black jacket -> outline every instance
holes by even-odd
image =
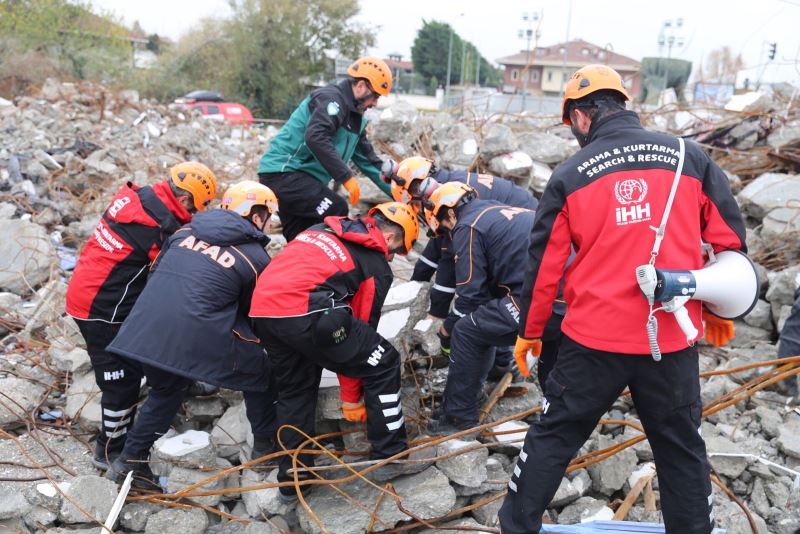
[[[474,200],[458,209],[458,221],[452,233],[453,249],[456,267],[456,298],[453,308],[454,313],[459,316],[467,315],[489,300],[510,295],[517,305],[524,278],[523,264],[527,258],[528,242],[535,215],[535,211],[504,205],[496,201]]]
[[[197,214],[189,225],[184,226],[168,239],[155,263],[147,284],[117,336],[108,347],[109,351],[179,375],[231,389],[253,391],[266,390],[269,370],[266,357],[250,325],[248,317],[250,302],[257,278],[271,260],[264,248],[269,239],[249,222],[234,212],[218,209]]]

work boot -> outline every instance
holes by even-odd
[[[133,475],[132,486],[139,489],[154,491],[160,493],[163,491],[159,483],[157,478],[150,469],[146,456],[141,458],[130,457],[122,453],[111,464],[104,477],[118,484],[124,481],[129,471],[134,471]]]
[[[121,451],[117,450],[106,450],[105,445],[98,442],[96,442],[93,456],[91,462],[96,468],[102,471],[106,471],[109,469],[109,465],[119,456]]]
[[[185,395],[187,397],[205,397],[213,395],[219,392],[220,388],[216,386],[204,382],[198,381],[194,381],[187,389]]]
[[[508,372],[512,373],[512,383],[524,382],[525,380],[519,370],[515,360],[511,360],[508,364],[503,366],[499,365],[495,365],[490,374],[490,378],[499,381]]]
[[[277,443],[275,438],[260,438],[254,437],[254,444],[251,452],[250,459],[254,460],[275,452],[278,450]]]
[[[425,432],[433,436],[441,436],[454,434],[471,428],[478,425],[478,421],[467,421],[447,415],[441,415],[439,418],[433,419],[427,425]],[[476,432],[463,435],[460,439],[467,440],[474,439],[478,434],[477,430]]]
[[[285,486],[279,487],[279,499],[282,504],[286,505],[290,505],[297,502],[299,499],[296,488],[293,486]],[[300,486],[300,491],[306,499],[311,490],[311,486],[305,485],[307,486]],[[298,476],[298,480],[302,482],[312,477],[312,475],[308,475],[305,473],[300,473]]]

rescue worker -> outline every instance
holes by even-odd
[[[254,437],[253,459],[274,451],[275,439],[274,387],[270,387],[270,368],[264,352],[251,328],[248,313],[256,281],[271,259],[264,248],[269,240],[264,232],[278,206],[275,196],[267,187],[253,181],[244,181],[229,188],[224,194],[220,208],[199,214],[170,237],[155,262],[148,283],[120,331],[107,350],[123,359],[141,364],[150,387],[149,393],[128,436],[122,453],[112,464],[105,477],[120,482],[133,469],[139,487],[158,490],[158,484],[146,461],[153,442],[167,431],[183,400],[183,392],[193,380],[201,380],[229,389],[243,391],[247,414]]]
[[[408,254],[418,236],[419,226],[416,213],[403,203],[390,202],[377,205],[364,217],[326,217],[324,222],[300,233],[267,268],[257,284],[250,313],[258,336],[269,354],[278,391],[277,410],[279,425],[293,425],[309,435],[314,435],[317,394],[323,367],[339,374],[344,414],[351,420],[366,420],[372,459],[389,457],[406,449],[406,435],[400,397],[400,356],[397,350],[376,332],[382,305],[394,278],[388,263],[395,254]],[[286,450],[295,448],[306,438],[289,430],[279,437]],[[278,481],[290,480],[291,457],[287,454],[279,462]],[[281,487],[281,495],[287,500],[296,498],[294,487]],[[303,464],[313,466],[313,455],[303,454],[298,457]]]
[[[316,90],[303,100],[271,142],[258,167],[260,181],[274,191],[281,205],[280,215],[283,234],[288,242],[300,232],[330,216],[347,216],[348,210],[347,203],[327,185],[331,179],[346,188],[352,207],[359,203],[360,187],[348,164],[351,160],[360,170],[388,195],[390,190],[381,178],[381,169],[384,163],[376,154],[366,135],[365,129],[367,122],[363,112],[376,105],[379,97],[388,95],[392,85],[392,72],[383,60],[373,57],[362,57],[349,66],[347,79]]]
[[[527,246],[535,212],[531,210],[502,204],[496,201],[478,199],[475,189],[460,182],[451,182],[439,186],[426,202],[425,214],[429,227],[435,234],[450,233],[455,261],[456,296],[452,311],[445,324],[451,324],[452,342],[447,381],[443,397],[441,414],[429,425],[429,432],[451,433],[475,426],[479,418],[479,402],[485,381],[493,363],[493,347],[508,347],[515,342],[519,315],[518,300],[524,273],[519,267],[526,257]]]
[[[84,339],[101,394],[102,424],[92,461],[98,469],[107,469],[109,463],[122,449],[135,415],[143,373],[140,366],[106,351],[106,346],[113,340],[143,289],[147,279],[147,268],[155,258],[166,238],[191,219],[193,213],[204,211],[216,194],[216,177],[205,165],[189,161],[170,167],[168,179],[150,186],[140,187],[130,182],[123,185],[113,198],[81,253],[66,292],[66,312],[74,318]]]
[[[541,419],[528,432],[499,515],[503,534],[539,533],[543,515],[561,481],[567,465],[623,390],[629,388],[656,462],[662,510],[667,533],[711,533],[713,521],[709,468],[704,442],[699,433],[701,410],[697,348],[689,345],[676,320],[666,313],[659,322],[657,336],[663,357],[658,363],[651,357],[646,328],[650,308],[636,281],[635,268],[649,261],[656,236],[653,230],[661,223],[678,168],[683,164],[665,236],[655,257],[655,267],[699,269],[704,265],[700,240],[712,245],[715,252],[729,249],[745,251],[745,227],[725,175],[696,144],[686,143],[683,162],[678,139],[643,129],[635,112],[624,110],[629,96],[618,73],[605,65],[588,65],[575,72],[565,87],[561,116],[583,148],[555,170],[540,202],[531,236],[515,356],[522,372],[527,372],[527,352],[535,356],[572,243],[577,255],[565,273],[564,292],[568,309],[562,325],[564,335],[554,368],[549,375]],[[696,299],[685,305],[696,327],[704,316],[706,338],[721,346],[733,335],[732,323],[712,316]]]
[[[417,211],[421,210],[421,201],[427,199],[441,184],[453,182],[465,183],[473,188],[479,200],[494,200],[509,206],[535,210],[538,204],[537,199],[527,190],[506,179],[489,175],[437,168],[433,161],[424,157],[415,156],[403,160],[391,177],[391,192],[394,200],[406,203],[412,203]],[[443,319],[447,317],[452,299],[455,293],[455,269],[450,247],[449,232],[437,235],[429,241],[414,268],[411,280],[428,282],[436,274],[435,283],[431,286],[429,314],[433,317]]]

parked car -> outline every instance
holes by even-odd
[[[231,124],[240,124],[251,125],[253,122],[253,117],[249,109],[245,106],[238,103],[225,101],[221,94],[211,91],[206,91],[198,90],[189,93],[180,98],[176,99],[175,103],[182,104],[191,109],[198,109],[206,119],[225,121]]]

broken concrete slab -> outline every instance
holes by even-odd
[[[210,434],[202,431],[190,430],[171,437],[163,437],[156,441],[153,447],[153,456],[159,460],[186,467],[206,468],[216,466],[216,451],[210,440]]]
[[[204,534],[208,524],[208,518],[205,511],[199,508],[192,508],[188,510],[169,508],[148,517],[146,526],[144,530],[145,534],[162,534],[170,532],[185,534]]]
[[[103,524],[111,509],[118,492],[117,485],[113,482],[97,475],[83,475],[70,480],[69,486],[65,491],[65,495],[60,508],[59,517],[62,522],[69,524],[77,524],[98,521]]]
[[[636,467],[638,460],[636,454],[630,447],[619,452],[610,458],[588,467],[589,476],[591,476],[593,489],[605,495],[609,496],[622,488],[630,475]],[[599,435],[597,443],[597,451],[614,445],[619,441],[610,439],[604,435]]]
[[[521,186],[527,187],[530,180],[533,165],[533,161],[529,155],[520,151],[513,152],[500,155],[491,159],[489,163],[489,169],[494,174],[506,178],[511,179]]]
[[[800,416],[790,413],[784,421],[784,424],[779,428],[777,442],[778,446],[783,453],[792,458],[800,459]]]
[[[487,471],[488,449],[480,448],[466,452],[457,453],[461,450],[480,445],[477,440],[467,441],[452,439],[438,445],[436,456],[455,455],[448,458],[436,461],[436,465],[451,481],[463,486],[475,488],[480,486],[487,478]]]
[[[26,220],[13,219],[4,221],[0,227],[0,289],[4,289],[19,295],[29,294],[49,278],[51,267],[55,261],[55,251],[44,228],[39,225]]]
[[[248,436],[252,436],[252,433],[250,425],[246,415],[246,405],[242,402],[228,408],[219,420],[218,420],[211,433],[211,442],[216,448],[217,454],[223,457],[230,459],[238,458],[240,452],[248,443]],[[252,437],[249,439],[252,443]]]
[[[279,489],[276,487],[242,492],[242,498],[248,514],[252,517],[259,518],[264,514],[268,516],[277,515],[284,515],[294,510],[296,503],[287,504],[282,501],[279,495]],[[262,480],[259,474],[250,470],[245,470],[242,474],[241,486],[245,487],[261,483],[276,483],[278,470],[274,469]]]
[[[727,456],[718,456],[713,453],[734,454],[744,454],[744,450],[740,446],[724,436],[708,436],[704,437],[710,462],[713,466],[721,475],[734,479],[738,478],[747,467],[750,461],[745,457]]]
[[[57,347],[51,346],[48,353],[54,365],[57,369],[75,374],[84,374],[91,370],[91,362],[88,354],[86,350],[82,348],[76,347],[68,351],[62,349]]]
[[[81,375],[75,375],[67,390],[67,398],[65,410],[65,415],[72,420],[76,420],[82,425],[90,429],[99,430],[102,422],[100,402],[100,390],[96,383],[94,373],[91,371]]]
[[[737,196],[743,210],[753,218],[762,219],[773,209],[787,207],[790,200],[800,198],[800,175],[776,173],[765,173],[747,185]]]
[[[489,160],[496,156],[516,151],[519,146],[519,142],[516,136],[509,126],[496,123],[489,125],[484,133],[481,145],[481,155],[484,159]]]
[[[30,412],[40,403],[45,392],[45,388],[41,385],[24,379],[13,376],[9,376],[4,378],[0,378],[0,391],[2,391],[5,402],[0,403],[0,426],[16,421],[24,421],[30,416]]]
[[[452,510],[456,501],[455,493],[444,474],[433,466],[420,473],[401,477],[393,480],[396,492],[400,495],[404,508],[423,518],[431,518],[440,516]],[[370,512],[359,508],[353,508],[345,498],[327,485],[312,490],[306,500],[329,532],[336,532],[340,534],[359,534],[365,531],[370,522]],[[385,529],[394,526],[398,521],[407,520],[408,516],[399,511],[392,499],[384,497],[378,508],[376,526]],[[377,490],[363,482],[359,481],[338,486],[354,498],[370,507],[374,505],[378,496]],[[320,533],[322,530],[303,508],[298,508],[298,517],[302,528],[310,534]],[[348,510],[347,514],[340,513],[343,508]]]
[[[563,509],[558,516],[558,524],[575,524],[597,520],[612,520],[614,513],[606,504],[605,501],[588,497],[581,497]]]

